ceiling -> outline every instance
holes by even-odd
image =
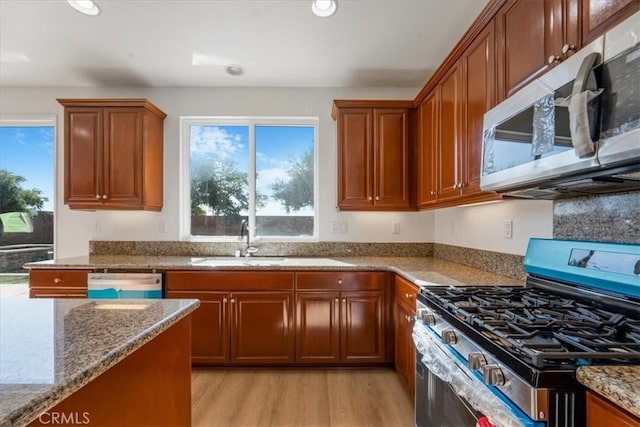
[[[95,0],[102,12],[96,17],[82,15],[70,7],[65,0],[0,0],[0,86],[164,86],[181,87],[248,86],[284,87],[421,87],[450,51],[486,4],[488,0],[338,0],[338,11],[329,18],[318,18],[312,14],[310,0]],[[225,73],[224,65],[239,64],[245,69],[243,76],[235,77]]]

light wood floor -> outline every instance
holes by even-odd
[[[192,375],[192,426],[221,427],[249,427],[254,426],[267,427],[306,426],[310,427],[367,426],[396,427],[413,426],[413,406],[396,373],[389,369],[316,369],[234,370],[194,368]]]

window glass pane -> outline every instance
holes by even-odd
[[[238,236],[242,219],[247,218],[249,203],[249,186],[248,182],[249,164],[249,126],[209,125],[190,125],[191,204],[191,235],[230,236]]]
[[[314,224],[314,126],[255,126],[256,161],[256,236],[313,236]]]
[[[0,273],[18,273],[14,276],[8,275],[1,278],[0,283],[26,283],[26,271],[22,269],[22,263],[44,260],[53,258],[54,196],[54,126],[5,126],[0,128],[0,246],[3,246],[5,259],[0,264]]]

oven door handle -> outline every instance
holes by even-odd
[[[532,420],[523,413],[517,414],[515,408],[497,396],[490,387],[486,385],[478,378],[451,352],[438,339],[437,335],[427,328],[417,323],[413,331],[413,338],[417,351],[423,355],[422,361],[428,370],[445,382],[469,405],[477,411],[488,417],[491,423],[498,427],[543,426],[544,424]]]

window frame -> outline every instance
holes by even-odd
[[[190,126],[249,126],[249,132],[249,163],[249,206],[248,210],[249,228],[249,237],[251,242],[267,241],[276,242],[319,242],[319,211],[318,207],[319,197],[318,158],[319,148],[318,137],[319,117],[300,117],[288,116],[282,117],[268,116],[264,117],[256,116],[180,116],[180,154],[179,158],[180,192],[179,198],[180,208],[180,239],[184,241],[227,242],[238,242],[238,236],[197,236],[191,235],[191,197],[190,142]],[[314,216],[313,236],[256,236],[256,208],[255,204],[256,174],[255,126],[303,126],[314,127],[314,204],[313,208]]]

